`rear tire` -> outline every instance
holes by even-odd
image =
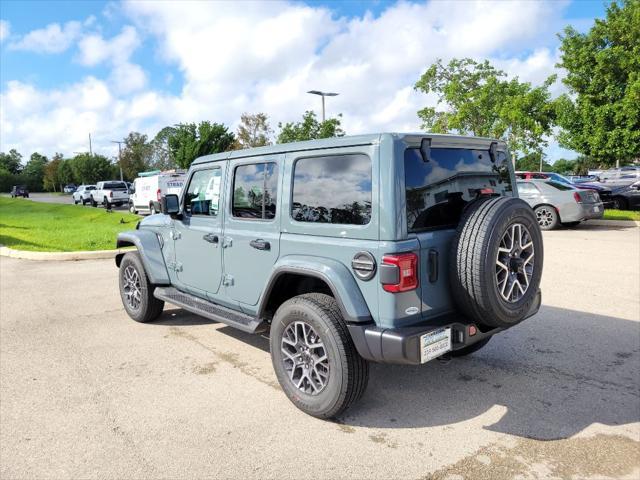
[[[108,200],[107,197],[104,197],[103,200],[103,204],[104,208],[108,210],[111,209],[111,205]]]
[[[614,197],[611,201],[611,207],[612,209],[621,210],[626,210],[628,207],[627,200],[621,197]]]
[[[90,202],[92,206],[92,207],[96,208],[98,205],[93,196],[91,196],[90,201]]]
[[[335,299],[325,294],[312,293],[297,296],[283,303],[278,309],[272,321],[270,337],[270,347],[273,366],[279,382],[288,398],[300,409],[310,415],[320,418],[331,418],[337,416],[362,397],[367,385],[369,373],[369,364],[357,352]]]
[[[137,252],[130,252],[125,254],[121,261],[119,273],[119,285],[120,293],[123,305],[128,315],[134,320],[141,323],[146,323],[155,320],[162,313],[164,306],[164,301],[157,299],[153,294],[155,286],[150,283],[139,255]]]
[[[534,210],[540,229],[545,230],[552,230],[558,227],[559,223],[559,217],[557,212],[555,208],[549,205],[541,205]]]

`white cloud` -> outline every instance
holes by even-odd
[[[111,8],[122,8],[134,26],[125,26],[118,35],[109,39],[95,33],[80,38],[78,61],[87,66],[106,64],[111,68],[109,76],[100,80],[90,77],[62,91],[39,91],[26,84],[12,84],[3,95],[12,99],[12,106],[2,113],[3,145],[24,145],[24,151],[36,143],[48,152],[60,151],[65,121],[82,141],[89,126],[78,124],[77,118],[99,118],[94,127],[97,147],[103,137],[107,149],[109,139],[125,136],[132,128],[153,136],[160,127],[183,121],[213,120],[235,126],[242,112],[266,112],[274,128],[279,121],[298,120],[306,109],[320,110],[320,98],[305,93],[312,88],[341,92],[339,96],[327,99],[327,115],[343,114],[343,126],[349,134],[386,130],[397,131],[419,130],[420,123],[415,112],[435,100],[413,90],[413,84],[435,59],[469,56],[479,60],[489,58],[500,68],[537,84],[554,70],[557,53],[550,41],[560,21],[564,2],[462,2],[396,3],[377,16],[369,14],[356,18],[338,18],[328,9],[281,1],[261,2],[129,2]],[[167,67],[161,78],[184,82],[178,94],[144,89],[148,82],[144,71],[130,60],[132,52],[141,45],[141,34],[156,46],[155,61]],[[51,133],[34,139],[17,127],[20,123],[19,96],[46,99],[41,104],[35,103],[27,117]],[[106,90],[107,103],[86,107],[68,101],[73,89],[88,89],[98,81]],[[8,125],[13,129],[9,135],[4,128]],[[69,109],[77,114],[67,116]],[[63,125],[50,125],[53,120]],[[74,143],[65,139],[65,146]]]
[[[10,33],[10,25],[8,21],[4,20],[0,20],[0,42],[4,41],[5,39],[9,37]]]
[[[17,40],[9,44],[9,48],[13,50],[31,51],[38,53],[60,53],[68,49],[78,37],[80,35],[82,24],[77,21],[70,21],[61,26],[59,23],[51,23],[44,28],[31,31]]]

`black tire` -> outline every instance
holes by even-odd
[[[448,354],[452,357],[462,357],[474,353],[482,348],[490,341],[492,337],[488,337],[467,347],[452,351]]]
[[[156,208],[155,210],[155,205],[152,201],[149,206],[150,215],[153,215],[157,213]]]
[[[628,204],[625,198],[621,197],[613,197],[611,201],[611,207],[612,209],[621,210],[625,210],[628,208]]]
[[[541,205],[536,207],[534,211],[537,221],[539,225],[541,230],[552,230],[558,227],[560,223],[559,216],[557,210],[553,207],[549,205]]]
[[[463,214],[452,243],[449,262],[449,278],[454,301],[459,309],[470,319],[481,325],[507,328],[523,320],[536,300],[541,278],[543,263],[543,251],[542,234],[532,210],[522,199],[507,197],[498,197],[479,200],[469,205]],[[498,255],[505,255],[498,250],[508,230],[512,232],[514,227],[527,232],[526,249],[520,249],[521,242],[514,246],[516,258],[504,260],[506,272],[498,271]],[[519,279],[519,285],[529,282],[520,297],[516,297],[515,284],[512,279]],[[505,286],[500,288],[499,274],[506,273],[506,277],[500,277],[512,287],[507,293],[508,299],[504,298]],[[523,261],[534,253],[530,263]],[[516,225],[525,226],[524,230]]]
[[[92,207],[96,208],[98,205],[93,196],[91,196],[90,201],[90,202],[92,206]]]
[[[129,212],[133,214],[137,214],[138,213],[133,202],[129,202]]]
[[[119,287],[122,303],[128,315],[134,320],[141,323],[146,323],[155,320],[162,313],[164,306],[164,301],[158,299],[153,295],[154,285],[150,283],[141,260],[137,252],[129,252],[124,255],[121,262],[119,272]],[[125,288],[127,283],[126,277],[128,268],[132,268],[137,273],[139,280],[139,288],[140,298],[137,307],[130,304]]]
[[[104,197],[102,203],[105,209],[111,209],[111,205],[108,200],[107,197]]]
[[[76,200],[74,196],[74,205],[76,205],[80,202]]]
[[[368,383],[369,371],[369,363],[359,355],[354,345],[335,299],[325,294],[312,293],[298,296],[288,300],[279,307],[272,321],[270,337],[271,358],[277,378],[287,397],[300,409],[310,415],[320,418],[334,418],[362,397]],[[325,347],[325,353],[328,358],[329,376],[325,386],[315,396],[296,387],[286,370],[284,358],[281,348],[282,339],[288,326],[297,321],[303,321],[314,330]]]

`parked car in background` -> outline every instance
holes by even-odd
[[[63,191],[64,193],[71,194],[75,192],[77,188],[78,187],[74,184],[69,184],[65,186],[64,185]]]
[[[582,183],[589,182],[595,182],[599,181],[599,177],[595,175],[570,175],[566,177],[573,183],[577,185]]]
[[[569,178],[554,172],[516,172],[516,177],[522,179],[549,179],[576,188],[583,190],[592,190],[597,192],[602,202],[606,205],[610,202],[611,188],[598,183],[586,182],[574,183]]]
[[[640,167],[636,166],[624,166],[626,167],[615,168],[604,171],[599,174],[600,182],[612,188],[615,187],[622,187],[627,186],[640,180]]]
[[[12,189],[10,193],[12,198],[20,197],[27,198],[29,197],[29,192],[26,186],[22,185],[17,185],[19,186],[13,186]]]
[[[74,191],[72,196],[75,205],[81,203],[84,205],[89,202],[90,202],[91,198],[91,193],[96,190],[96,185],[81,185]]]
[[[129,190],[126,182],[113,180],[111,181],[104,181],[96,183],[96,189],[90,193],[90,201],[93,207],[97,207],[98,203],[102,204],[105,208],[110,209],[112,205],[119,206],[128,204],[129,198]]]
[[[640,180],[630,185],[616,189],[612,192],[611,201],[611,208],[623,210],[631,210],[640,209]]]
[[[569,185],[551,180],[533,179],[535,180],[517,180],[518,195],[533,208],[540,227],[544,230],[552,230],[562,224],[568,226],[574,226],[587,219],[601,218],[604,212],[604,208],[597,192],[590,190],[581,190]]]
[[[160,212],[160,202],[163,195],[172,194],[179,195],[184,183],[186,174],[182,171],[171,170],[163,172],[157,171],[139,173],[139,178],[135,178],[132,190],[133,192],[129,199],[129,208],[132,213],[145,212],[152,214]]]

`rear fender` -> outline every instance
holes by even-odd
[[[119,234],[117,238],[117,247],[120,248],[134,245],[137,249],[148,277],[151,283],[157,285],[170,285],[170,280],[158,238],[155,232],[148,230],[137,230],[133,231],[126,231]],[[116,264],[119,268],[124,253],[120,253],[115,257]]]
[[[371,322],[372,316],[357,283],[349,269],[343,264],[330,258],[296,255],[289,255],[279,259],[274,268],[258,304],[258,319],[263,316],[270,297],[278,279],[282,274],[293,273],[318,278],[327,284],[337,302],[345,321],[354,323]]]

